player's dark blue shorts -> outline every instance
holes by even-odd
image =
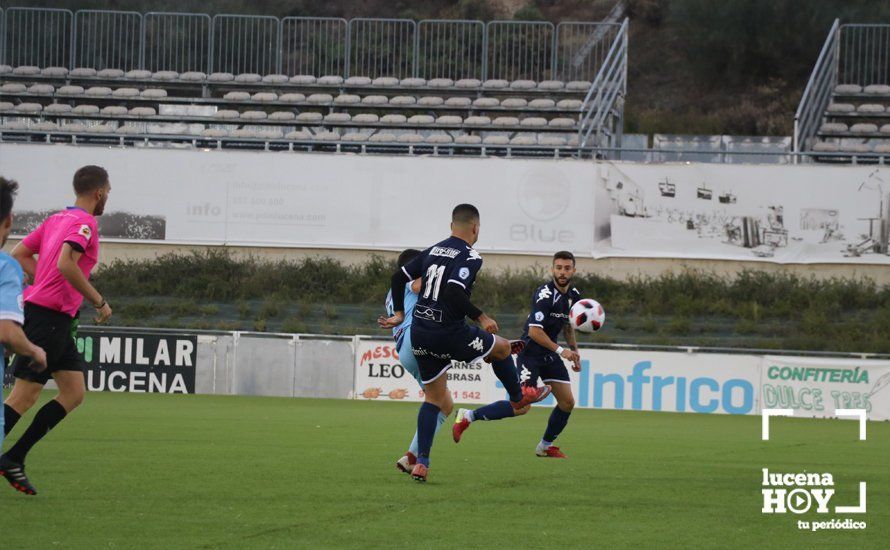
[[[549,353],[542,355],[534,355],[523,352],[517,356],[517,369],[520,379],[521,384],[533,387],[537,386],[539,377],[543,383],[548,384],[555,382],[570,383],[569,373],[561,357],[555,353]]]
[[[429,331],[411,326],[411,336],[413,351],[418,364],[421,378],[424,384],[430,383],[446,372],[451,366],[451,361],[471,362],[489,354],[494,347],[495,336],[475,326],[464,325],[453,329]]]

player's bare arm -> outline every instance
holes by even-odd
[[[579,364],[580,358],[576,350],[564,348],[550,338],[541,327],[535,326],[529,326],[529,337],[538,344],[545,348],[557,353],[564,359],[573,362],[573,364]]]
[[[36,370],[41,371],[46,368],[46,355],[44,350],[40,347],[32,343],[26,336],[19,324],[10,320],[0,320],[0,343],[7,347],[18,354],[31,357],[37,366]]]
[[[112,310],[107,302],[88,280],[77,265],[82,253],[76,250],[69,244],[65,243],[62,248],[57,265],[60,272],[70,284],[88,300],[97,309],[97,315],[95,319],[96,323],[102,323],[108,320],[112,314]]]
[[[581,370],[580,354],[578,353],[578,349],[575,331],[571,324],[565,324],[563,331],[569,350],[573,351],[575,356],[573,359],[570,359],[573,363],[572,367],[575,372],[580,372]]]
[[[25,274],[32,279],[34,278],[37,266],[37,261],[34,256],[35,252],[20,242],[13,249],[10,255],[19,262]]]

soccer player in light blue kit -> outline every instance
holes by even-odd
[[[21,355],[30,356],[39,368],[46,368],[46,356],[44,350],[28,340],[21,327],[24,321],[24,315],[22,291],[23,271],[19,263],[8,254],[0,250],[0,389],[2,384],[6,359],[4,346]],[[11,231],[13,202],[18,186],[16,182],[0,177],[0,247],[4,246]],[[4,412],[0,408],[0,446],[2,446],[5,431]]]
[[[403,322],[392,329],[398,355],[403,368],[411,374],[422,388],[423,384],[421,379],[417,362],[413,354],[410,331],[414,307],[417,303],[421,282],[420,278],[405,284],[404,303],[405,316]],[[418,450],[418,438],[416,430],[414,436],[407,452],[396,462],[396,466],[400,471],[410,474],[417,460]],[[398,258],[398,267],[401,268],[421,253],[418,249],[405,249]],[[437,420],[436,431],[440,428],[447,418],[451,411],[439,411]],[[394,315],[392,294],[389,290],[386,300],[386,309],[389,316]]]

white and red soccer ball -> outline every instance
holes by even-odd
[[[582,332],[595,332],[602,328],[605,321],[605,312],[601,304],[592,299],[582,299],[574,303],[570,311],[569,318],[572,327],[576,330]]]

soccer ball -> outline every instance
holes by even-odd
[[[575,330],[582,332],[595,332],[602,328],[605,321],[605,312],[602,306],[596,301],[592,299],[582,299],[575,303],[570,310],[569,318],[572,326]]]

